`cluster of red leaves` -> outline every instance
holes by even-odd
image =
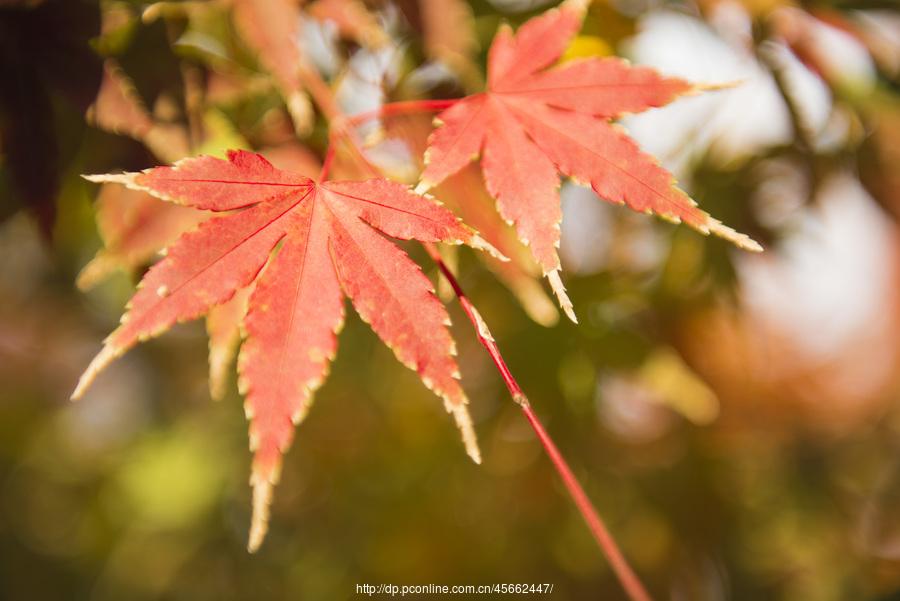
[[[560,173],[591,185],[605,199],[723,236],[743,247],[758,250],[758,244],[712,218],[674,185],[673,177],[609,121],[620,115],[662,105],[697,87],[615,59],[589,59],[552,67],[580,26],[583,7],[574,2],[530,20],[514,35],[507,26],[500,29],[489,52],[488,91],[460,100],[438,117],[442,124],[429,138],[424,171],[416,194],[401,184],[378,178],[365,181],[318,181],[276,168],[260,155],[243,151],[231,152],[227,161],[204,156],[137,173],[88,177],[92,181],[118,183],[164,200],[215,214],[169,247],[165,257],[147,272],[121,323],[83,375],[73,397],[80,397],[101,369],[142,340],[158,335],[175,323],[209,314],[211,338],[224,355],[211,357],[212,369],[224,369],[240,322],[246,335],[238,363],[240,389],[246,396],[253,461],[254,514],[249,548],[256,549],[264,536],[273,486],[278,480],[282,456],[335,356],[345,297],[403,364],[417,371],[425,384],[442,398],[460,428],[470,457],[481,460],[459,379],[447,312],[434,295],[431,283],[405,253],[381,236],[493,249],[447,209],[421,194],[459,171],[480,154],[485,183],[501,214],[528,246],[570,317],[576,319],[559,277]],[[239,0],[234,5],[253,38],[262,18],[256,4]],[[300,89],[271,65],[290,103]]]

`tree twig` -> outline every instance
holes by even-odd
[[[453,289],[465,313],[475,327],[479,341],[491,357],[506,385],[512,398],[521,408],[563,482],[568,492],[598,545],[606,557],[622,586],[632,601],[649,601],[651,598],[621,552],[617,544],[594,506],[531,406],[526,396],[508,367],[488,327],[477,310],[465,294],[455,276],[445,264],[433,244],[425,243],[425,248]]]

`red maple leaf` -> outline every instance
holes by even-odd
[[[424,172],[417,191],[425,191],[437,185],[480,155],[484,179],[502,217],[513,225],[549,279],[563,309],[576,320],[559,276],[560,264],[557,252],[560,235],[559,173],[591,185],[600,197],[642,212],[653,213],[674,222],[684,222],[705,234],[714,233],[752,251],[762,250],[756,242],[726,226],[697,207],[696,203],[676,186],[672,176],[610,120],[626,113],[633,113],[667,104],[678,96],[702,89],[682,80],[664,77],[648,67],[633,67],[617,58],[579,60],[548,68],[558,60],[581,25],[581,9],[565,5],[527,21],[514,35],[508,26],[501,26],[489,50],[487,91],[467,97],[437,116],[440,126],[430,135]]]
[[[139,173],[87,176],[91,181],[120,183],[175,203],[226,214],[204,221],[196,230],[183,235],[145,275],[121,322],[82,376],[72,398],[79,398],[101,369],[139,342],[161,333],[177,322],[196,318],[231,300],[235,294],[254,283],[245,318],[239,305],[225,323],[242,317],[246,338],[238,360],[239,385],[246,398],[253,462],[254,515],[249,548],[256,549],[265,533],[272,488],[279,476],[282,454],[292,440],[294,425],[303,419],[310,406],[313,392],[323,383],[337,348],[337,335],[344,320],[343,299],[346,294],[359,314],[405,365],[417,371],[424,383],[444,400],[462,432],[469,456],[481,460],[459,378],[447,311],[434,295],[432,284],[405,253],[377,232],[399,239],[469,245],[489,249],[477,234],[439,204],[412,193],[406,186],[383,179],[318,183],[304,176],[278,170],[260,155],[244,151],[231,151],[227,161],[206,156],[182,160],[171,167],[159,167]]]

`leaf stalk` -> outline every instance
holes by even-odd
[[[426,250],[454,291],[464,311],[474,326],[480,343],[487,350],[505,383],[512,398],[520,407],[539,440],[598,545],[605,556],[626,593],[632,601],[650,601],[651,598],[637,576],[628,563],[598,512],[530,404],[527,397],[511,372],[486,324],[472,303],[465,294],[453,273],[446,265],[433,243],[425,243]]]

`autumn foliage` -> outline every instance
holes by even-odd
[[[376,179],[360,182],[319,182],[278,170],[258,154],[235,150],[226,161],[205,156],[138,174],[91,177],[95,181],[117,182],[175,203],[229,215],[205,221],[196,232],[184,235],[146,275],[123,320],[85,374],[73,396],[79,397],[99,370],[141,340],[157,335],[176,322],[195,318],[232,299],[238,291],[254,285],[243,322],[246,334],[238,364],[248,417],[252,420],[250,439],[255,454],[253,482],[257,516],[250,546],[255,549],[261,540],[272,484],[278,480],[282,454],[293,438],[293,426],[301,421],[310,407],[312,394],[324,381],[337,348],[336,337],[343,323],[343,298],[347,295],[360,315],[405,364],[418,372],[427,386],[441,396],[460,427],[468,452],[477,463],[480,457],[453,355],[454,346],[446,327],[450,319],[421,270],[403,253],[370,228],[398,239],[487,246],[448,211],[426,198],[414,195],[403,185]],[[266,264],[274,248],[280,244],[277,255]]]
[[[648,2],[587,0],[0,0],[0,360],[0,598],[342,598],[357,581],[463,583],[538,577],[564,598],[762,598],[782,599],[889,598],[900,588],[897,441],[900,383],[900,190],[895,165],[900,157],[900,16],[889,1],[705,0]]]
[[[293,438],[293,429],[309,411],[314,391],[325,381],[344,318],[344,296],[404,365],[416,371],[426,386],[440,396],[459,427],[469,456],[480,463],[480,455],[455,360],[455,345],[447,329],[449,317],[429,281],[405,253],[382,236],[428,243],[464,244],[500,253],[423,192],[442,183],[479,155],[486,188],[496,201],[498,213],[528,246],[567,315],[577,321],[559,274],[560,174],[591,185],[603,199],[724,237],[749,250],[762,250],[756,242],[713,219],[675,185],[674,177],[608,120],[668,103],[679,95],[701,91],[690,84],[614,58],[581,60],[555,65],[582,23],[583,6],[574,1],[529,20],[515,33],[505,24],[498,32],[489,51],[487,91],[451,102],[437,117],[424,156],[425,167],[415,192],[382,177],[361,181],[327,180],[329,166],[348,144],[359,169],[379,172],[362,156],[352,122],[336,112],[324,88],[279,37],[286,32],[262,32],[262,22],[276,22],[275,5],[236,2],[235,12],[284,92],[296,124],[302,120],[301,91],[285,64],[299,63],[311,92],[332,120],[331,143],[319,181],[278,169],[259,154],[230,150],[227,161],[202,155],[140,173],[87,176],[90,181],[119,184],[175,204],[218,214],[182,236],[145,275],[121,322],[84,374],[72,397],[78,399],[106,365],[141,341],[159,335],[175,323],[196,318],[232,301],[244,335],[238,366],[253,452],[254,515],[249,547],[256,550],[265,533],[272,488],[280,476],[281,457]],[[427,108],[410,103],[408,110]]]

